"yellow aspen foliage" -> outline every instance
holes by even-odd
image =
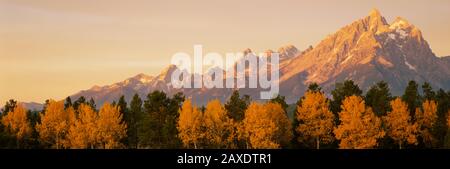
[[[179,111],[180,113],[177,128],[179,132],[179,137],[183,143],[185,147],[189,148],[192,144],[196,150],[198,147],[199,141],[203,138],[203,134],[201,130],[202,122],[202,115],[201,111],[199,111],[197,107],[193,106],[191,101],[190,99],[186,99],[183,103],[182,107]]]
[[[126,128],[127,128],[126,124],[122,123],[122,115],[119,110],[118,106],[113,106],[109,103],[105,103],[100,110],[97,121],[97,131],[101,148],[108,149],[120,148],[124,146],[119,141],[125,137],[126,137]]]
[[[219,100],[216,99],[209,102],[206,107],[205,111],[203,115],[203,128],[206,129],[205,134],[205,141],[214,148],[228,148],[232,147],[233,137],[233,131],[234,127],[232,119],[229,118],[225,109],[221,104]]]
[[[290,122],[286,114],[280,104],[274,103],[269,102],[263,105],[263,104],[252,102],[248,107],[245,113],[245,117],[243,121],[242,126],[240,129],[240,137],[245,139],[247,142],[247,147],[257,149],[271,149],[280,148],[282,144],[287,144],[292,137],[291,126]]]
[[[299,134],[298,142],[315,143],[317,149],[321,148],[320,147],[320,143],[329,143],[334,140],[333,131],[334,125],[335,127],[334,121],[335,117],[333,113],[329,109],[329,103],[326,97],[323,93],[319,92],[308,91],[305,96],[302,100],[301,105],[297,106],[297,110],[296,117],[299,122],[299,124],[296,129]]]
[[[278,130],[276,130],[275,137],[277,138],[277,142],[282,146],[286,146],[289,144],[293,137],[292,125],[286,113],[282,107],[281,104],[273,102],[267,102],[264,106],[265,109],[267,113],[275,123],[275,124],[278,128]]]
[[[278,129],[275,123],[265,109],[264,105],[260,104],[261,103],[252,102],[248,107],[246,111],[245,110],[245,115],[242,126],[242,131],[241,133],[247,142],[247,148],[262,149],[264,148],[269,149],[273,149],[281,147],[276,141],[275,133]]]
[[[2,124],[6,127],[6,131],[16,137],[18,143],[25,140],[26,138],[30,137],[32,131],[31,126],[29,120],[27,116],[27,111],[21,103],[14,108],[14,111],[10,112],[8,112],[6,116],[4,116],[1,120]]]
[[[48,144],[57,149],[62,148],[65,137],[68,132],[70,126],[70,122],[73,115],[74,115],[73,108],[68,108],[67,111],[64,108],[64,101],[57,102],[51,99],[44,113],[40,113],[40,123],[36,124],[36,129],[39,135],[39,140],[44,143]]]
[[[421,137],[423,142],[426,146],[427,147],[431,148],[433,144],[435,141],[431,132],[431,131],[434,126],[436,122],[438,117],[437,114],[437,104],[435,101],[431,100],[427,100],[423,102],[422,107],[423,111],[418,108],[417,107],[415,114],[417,124],[418,122],[419,129],[419,133]]]
[[[95,148],[99,140],[99,135],[96,123],[98,116],[96,112],[89,105],[85,104],[81,104],[78,109],[79,116],[73,125],[70,127],[68,135],[66,138],[69,143],[70,148],[81,149],[91,148],[91,149]]]
[[[64,139],[60,140],[62,141],[62,146],[65,148],[71,148],[70,141],[68,138],[68,137],[70,130],[71,127],[74,126],[77,120],[76,114],[75,113],[75,109],[71,106],[67,108],[66,107],[67,121],[67,131],[66,131]]]
[[[399,144],[399,148],[402,149],[403,143],[414,144],[419,144],[416,137],[417,129],[417,124],[413,124],[408,109],[408,105],[399,98],[398,98],[390,102],[391,107],[392,111],[387,113],[387,115],[384,119],[387,135]]]
[[[353,96],[346,97],[341,106],[342,111],[339,113],[340,125],[335,128],[334,132],[336,139],[340,141],[339,147],[345,149],[359,149],[372,148],[377,145],[377,140],[384,137],[385,133],[381,127],[381,119],[375,115],[370,107],[366,107],[365,103],[361,97],[353,95]]]

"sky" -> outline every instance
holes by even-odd
[[[238,52],[250,47],[256,53],[271,49],[275,50],[284,45],[291,44],[302,50],[310,45],[314,46],[328,35],[334,33],[340,28],[358,19],[365,17],[373,8],[377,8],[390,23],[398,16],[404,17],[420,29],[436,55],[441,56],[450,55],[450,1],[446,0],[315,0],[308,1],[300,0],[227,0],[220,1],[210,0],[67,0],[0,0],[0,105],[12,98],[25,102],[41,102],[50,98],[58,100],[84,89],[88,89],[95,85],[106,85],[121,81],[140,73],[155,75],[170,63],[171,56],[177,52],[192,53],[194,44],[202,44],[204,52],[216,52],[224,55],[228,52]]]

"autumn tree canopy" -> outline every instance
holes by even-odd
[[[235,135],[234,130],[234,123],[232,119],[228,117],[227,113],[224,107],[219,100],[216,99],[209,102],[208,103],[202,117],[203,117],[202,121],[203,126],[202,128],[205,134],[205,141],[210,145],[214,145],[210,148],[232,148],[233,140]]]
[[[372,148],[378,145],[378,139],[383,138],[385,134],[381,127],[381,119],[375,115],[370,107],[366,107],[364,102],[361,97],[357,96],[351,96],[346,98],[345,99],[341,107],[342,110],[339,114],[339,118],[341,123],[338,127],[334,129],[334,133],[336,137],[336,139],[340,141],[339,147],[345,149],[357,149]]]
[[[305,95],[301,102],[301,106],[297,106],[297,110],[296,117],[299,123],[296,129],[299,135],[297,139],[301,142],[308,142],[306,143],[314,142],[318,150],[320,147],[320,143],[329,143],[334,140],[333,131],[335,118],[333,113],[329,109],[329,102],[323,93],[319,92],[308,91]]]
[[[290,139],[292,138],[291,123],[288,118],[280,104],[271,102],[265,104],[261,104],[256,102],[252,102],[247,108],[240,132],[240,137],[244,138],[247,142],[248,148],[256,148],[254,149],[263,148],[279,148],[289,143]]]
[[[20,147],[20,142],[22,142],[28,138],[30,137],[32,130],[27,114],[27,110],[25,108],[22,104],[17,104],[14,108],[12,112],[8,112],[7,115],[2,117],[1,121],[2,123],[5,127],[7,132],[15,136],[17,140],[18,144],[16,145]]]
[[[202,114],[197,107],[193,106],[191,101],[192,100],[188,99],[183,102],[182,108],[178,111],[180,112],[177,128],[179,132],[179,137],[183,143],[185,147],[190,148],[193,144],[193,148],[197,149],[198,147],[199,142],[203,136],[204,133],[201,132]]]
[[[435,101],[431,100],[427,100],[423,102],[422,107],[423,110],[419,109],[421,108],[416,108],[416,112],[415,118],[416,116],[416,122],[418,123],[420,136],[422,140],[426,147],[431,148],[435,142],[434,138],[432,134],[432,130],[437,120],[437,105]]]
[[[392,111],[387,113],[387,115],[384,119],[386,126],[386,131],[388,136],[398,143],[400,149],[402,149],[402,145],[405,143],[412,144],[418,144],[416,136],[418,127],[417,124],[413,123],[409,113],[407,104],[398,98],[390,102],[391,108],[392,106]]]
[[[97,123],[96,121],[97,126],[99,141],[101,147],[107,149],[120,148],[124,146],[119,141],[126,137],[127,126],[122,120],[122,115],[119,110],[119,107],[113,106],[109,103],[105,103],[100,110],[98,116]]]
[[[40,113],[40,123],[36,124],[36,129],[39,135],[39,140],[44,143],[49,145],[53,148],[57,149],[62,148],[64,143],[65,137],[69,130],[71,124],[75,119],[75,113],[72,107],[65,108],[64,101],[58,101],[50,100],[48,105],[44,112]]]
[[[66,137],[66,147],[78,149],[84,149],[89,148],[93,149],[98,148],[108,149],[115,148],[121,148],[124,146],[120,144],[120,140],[126,136],[126,124],[122,123],[122,116],[119,110],[118,106],[113,106],[109,103],[105,103],[100,110],[99,114],[95,111],[94,111],[90,104],[80,104],[78,110],[79,114],[76,120],[72,124],[69,129],[69,133]]]

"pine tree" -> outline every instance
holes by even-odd
[[[361,96],[362,92],[362,91],[357,84],[356,84],[351,80],[347,80],[342,83],[336,83],[335,88],[331,93],[333,97],[333,99],[330,106],[331,106],[331,111],[336,114],[341,111],[341,106],[342,102],[346,97],[354,95],[357,96]]]
[[[389,87],[387,83],[383,81],[380,81],[369,89],[366,95],[365,100],[366,105],[373,108],[374,113],[379,117],[387,115],[386,114],[386,112],[390,111],[390,107],[389,103],[392,99],[392,96],[390,92]]]
[[[250,98],[248,96],[244,96],[243,98],[240,97],[239,92],[238,90],[234,90],[230,98],[225,105],[225,109],[229,112],[230,116],[234,121],[239,122],[244,118],[244,113],[248,106],[250,102]]]
[[[444,142],[443,144],[445,145],[442,147],[449,149],[450,147],[450,109],[447,114],[446,121],[447,131]]]
[[[245,115],[245,112],[251,100],[249,96],[247,95],[240,97],[240,95],[238,90],[234,90],[230,98],[225,104],[224,106],[230,118],[234,121],[235,125],[235,129],[234,133],[237,133],[239,128],[243,125],[241,123]],[[236,144],[237,148],[247,148],[244,146],[246,146],[244,141],[239,139],[240,138],[235,138],[234,140],[234,144],[235,146]]]
[[[129,148],[138,148],[139,144],[138,129],[141,123],[142,115],[142,101],[138,94],[136,93],[133,97],[130,103],[130,108],[128,112],[129,112],[127,116],[125,116],[125,119],[128,125],[127,135],[128,143]]]
[[[435,100],[436,98],[436,94],[433,90],[431,85],[427,82],[424,82],[424,84],[422,86],[423,99],[426,100]]]
[[[167,114],[165,121],[164,129],[166,137],[164,137],[165,143],[167,143],[166,146],[168,148],[180,148],[182,144],[180,140],[178,138],[177,121],[179,117],[179,110],[181,107],[185,99],[185,96],[180,92],[172,96],[169,100],[168,106],[166,114]]]
[[[94,99],[91,97],[88,103],[89,107],[90,105],[92,109],[95,110],[96,110],[96,105]]]
[[[64,108],[66,109],[73,106],[73,104],[70,96],[66,97],[64,104]]]
[[[80,96],[73,104],[74,109],[77,110],[78,110],[80,105],[82,104],[86,104],[87,103],[85,97],[84,96]]]
[[[288,105],[285,100],[285,96],[277,95],[277,97],[271,99],[270,102],[275,103],[279,103],[282,107],[286,114],[287,112]]]
[[[316,83],[312,83],[308,85],[307,93],[308,91],[315,92],[321,92],[322,90],[322,88]]]
[[[12,99],[10,99],[10,100],[6,102],[4,107],[2,108],[1,112],[0,117],[2,116],[6,116],[8,112],[13,112],[15,107],[18,105],[16,100]]]
[[[178,147],[180,143],[177,138],[177,134],[176,125],[178,114],[178,110],[185,97],[181,93],[176,94],[171,98],[167,97],[165,93],[161,91],[155,91],[147,95],[147,98],[144,102],[144,117],[143,124],[144,128],[140,129],[140,136],[144,145],[148,147],[161,148],[174,148]]]
[[[117,106],[118,106],[121,113],[122,114],[126,117],[128,113],[127,114],[128,109],[127,107],[127,103],[125,99],[125,97],[123,94],[119,99],[118,104],[117,102]]]
[[[402,100],[408,104],[408,109],[410,113],[411,117],[413,117],[413,122],[415,118],[414,115],[416,108],[420,106],[421,100],[420,96],[418,92],[418,84],[414,81],[410,81],[408,84],[402,97]]]
[[[441,89],[437,91],[436,95],[436,99],[438,107],[437,113],[438,117],[436,123],[436,124],[433,130],[433,134],[437,141],[436,143],[438,148],[439,147],[444,147],[444,142],[446,139],[447,130],[448,128],[446,118],[447,120],[447,113],[449,109],[450,111],[450,95],[446,93],[443,89]]]

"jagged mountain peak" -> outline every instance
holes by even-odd
[[[375,32],[384,30],[388,24],[386,20],[377,9],[373,9],[369,14],[364,20],[367,20],[369,25],[368,26],[369,30],[371,30]]]
[[[398,17],[389,25],[378,10],[374,9],[365,17],[343,27],[323,40],[310,51],[306,53],[301,57],[294,58],[289,64],[282,68],[280,79],[281,83],[285,86],[299,86],[295,84],[301,81],[305,84],[315,82],[323,85],[325,90],[331,90],[334,82],[349,79],[355,80],[364,90],[373,83],[380,80],[388,81],[392,86],[394,93],[398,94],[399,90],[403,89],[405,84],[410,80],[415,80],[420,83],[426,81],[436,84],[436,87],[444,87],[450,85],[450,71],[446,68],[444,59],[437,59],[428,44],[424,39],[420,30],[404,18]],[[436,65],[432,68],[428,65]]]
[[[409,21],[404,18],[400,17],[396,17],[396,19],[391,23],[389,28],[392,29],[404,29],[406,28],[413,27],[413,26]]]
[[[381,13],[380,12],[377,8],[373,8],[369,13],[369,16],[372,17],[381,17]]]
[[[158,79],[166,82],[170,82],[171,76],[173,72],[177,69],[179,68],[176,65],[172,64],[170,64],[170,65],[164,68],[160,73],[157,78]]]
[[[394,95],[401,94],[409,80],[414,80],[421,84],[426,81],[432,84],[437,88],[450,89],[450,57],[437,58],[423,38],[420,30],[404,18],[398,17],[390,25],[376,8],[366,16],[342,28],[325,38],[320,43],[301,52],[293,45],[287,45],[280,47],[277,51],[281,55],[286,54],[291,57],[280,62],[280,75],[279,84],[280,94],[286,97],[287,103],[293,103],[301,97],[310,83],[315,82],[322,86],[323,90],[328,93],[333,89],[335,83],[348,79],[355,81],[363,90],[367,90],[371,85],[381,80],[388,82]],[[105,101],[112,101],[124,94],[128,100],[135,93],[139,93],[141,97],[155,90],[162,90],[170,95],[180,91],[198,104],[203,104],[212,99],[219,99],[223,101],[230,96],[232,89],[222,88],[207,89],[209,88],[175,89],[170,86],[171,73],[178,68],[174,65],[169,65],[148,83],[141,83],[137,81],[121,82],[94,90],[82,91],[74,96],[79,96],[83,95],[88,98],[93,97],[100,106]],[[238,91],[251,96],[255,99],[259,98],[258,92],[262,89],[251,89],[245,88]],[[140,73],[132,79],[139,79],[147,77]],[[241,52],[247,54],[253,51],[248,48]],[[273,52],[271,49],[265,52]]]
[[[296,55],[300,52],[299,51],[294,45],[288,44],[290,45],[286,45],[281,47],[276,51],[279,53],[280,60],[288,59],[293,57],[298,56]]]

